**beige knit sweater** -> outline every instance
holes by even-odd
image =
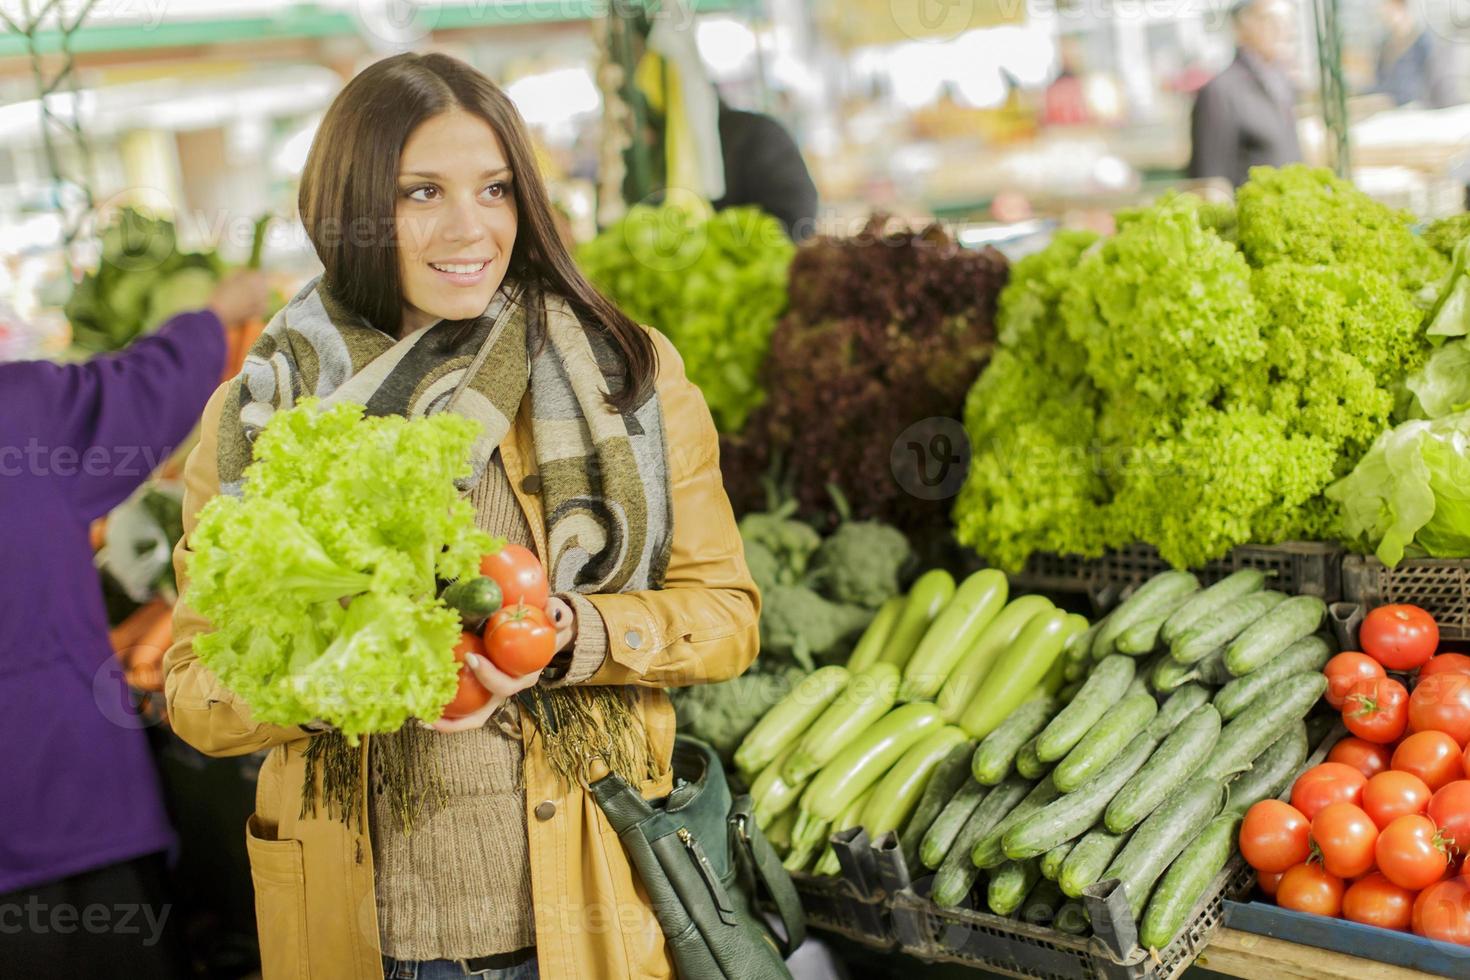
[[[383,954],[396,959],[417,960],[468,958],[518,950],[534,944],[525,796],[521,778],[522,748],[511,707],[479,730],[448,734],[426,731],[411,723],[391,736],[379,736],[373,741],[383,752],[410,751],[433,754],[448,797],[444,808],[425,812],[410,834],[405,832],[389,801],[380,795],[379,755],[373,752],[370,794],[377,912]],[[497,452],[471,497],[480,528],[509,542],[533,546],[532,533],[516,501]],[[590,677],[607,653],[606,629],[592,604],[580,596],[562,596],[572,604],[577,620],[577,639],[563,683]]]

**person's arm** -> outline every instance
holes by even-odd
[[[209,629],[209,623],[181,600],[174,607],[173,644],[163,659],[164,687],[169,720],[174,731],[187,743],[209,756],[243,755],[290,741],[309,737],[311,733],[299,727],[258,724],[251,720],[248,706],[218,680],[217,676],[199,660],[193,646],[193,638]],[[202,416],[200,441],[188,457],[184,473],[183,527],[185,532],[175,549],[174,562],[181,597],[187,588],[188,539],[197,524],[199,510],[219,492],[217,461],[217,437],[220,415],[234,385],[226,382],[210,398]]]
[[[1448,54],[1443,45],[1429,41],[1427,47],[1425,58],[1425,92],[1429,108],[1443,108],[1459,104],[1461,100],[1457,91],[1456,80],[1452,71]]]
[[[684,376],[683,362],[667,338],[651,330],[658,356],[658,388],[665,431],[671,489],[673,532],[672,551],[663,589],[587,596],[585,606],[578,602],[578,639],[589,626],[585,610],[595,610],[598,619],[589,624],[607,650],[600,660],[574,659],[569,678],[596,667],[581,683],[676,687],[727,680],[746,671],[759,650],[758,616],[761,598],[746,566],[741,538],[719,471],[717,432],[700,390]]]
[[[1234,180],[1238,148],[1238,136],[1231,116],[1227,95],[1220,85],[1208,84],[1198,91],[1191,119],[1192,153],[1187,176],[1197,179],[1216,177]]]

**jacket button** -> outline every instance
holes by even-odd
[[[534,473],[525,476],[521,482],[521,489],[528,494],[536,494],[540,492],[542,488],[542,480],[539,474]]]
[[[636,649],[641,645],[642,639],[641,633],[637,629],[627,631],[624,638],[625,644],[631,649]]]
[[[550,819],[554,816],[556,808],[554,803],[548,800],[540,803],[534,808],[534,814],[537,820],[544,822]]]

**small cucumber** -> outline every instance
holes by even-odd
[[[1090,925],[1081,902],[1073,898],[1066,901],[1059,907],[1054,922],[1054,926],[1057,930],[1066,934],[1079,936],[1086,935],[1090,930]]]
[[[980,805],[971,813],[936,871],[931,888],[931,900],[941,907],[951,907],[960,903],[969,894],[979,874],[979,870],[971,860],[971,852],[975,844],[1027,796],[1031,783],[1018,777],[1009,777],[990,791]]]
[[[1091,655],[1091,647],[1097,633],[1108,620],[1104,617],[1089,626],[1087,630],[1071,639],[1064,650],[1063,659],[1065,660],[1064,675],[1066,680],[1075,681],[1084,678],[1089,671],[1093,662]]]
[[[1309,753],[1306,725],[1298,723],[1291,726],[1274,742],[1252,761],[1249,769],[1237,775],[1226,784],[1228,796],[1225,808],[1242,814],[1257,802],[1277,796],[1284,791],[1301,769]]]
[[[1237,599],[1264,588],[1266,574],[1258,569],[1246,568],[1235,572],[1218,582],[1193,595],[1167,619],[1160,631],[1160,641],[1171,645],[1178,636],[1208,615]]]
[[[1057,711],[1058,703],[1048,696],[1026,701],[978,744],[971,761],[971,773],[977,781],[985,785],[993,785],[1001,781],[1011,769],[1022,746],[1037,735]]]
[[[1191,683],[1176,689],[1160,709],[1154,719],[1149,725],[1149,734],[1160,741],[1165,738],[1198,708],[1210,701],[1209,692],[1200,685]]]
[[[1043,877],[1053,881],[1057,880],[1064,862],[1077,842],[1075,838],[1054,847],[1043,855],[1040,862],[1040,867]]]
[[[996,569],[983,569],[968,576],[928,627],[903,669],[903,678],[899,691],[899,701],[932,699],[982,631],[1006,605],[1009,585],[1004,574]]]
[[[1005,862],[1006,858],[1002,845],[1003,838],[1015,826],[1059,797],[1059,793],[1050,777],[1044,777],[1027,795],[1024,799],[975,844],[971,852],[971,859],[976,867],[983,869],[993,868]]]
[[[1218,647],[1195,665],[1200,681],[1215,688],[1228,683],[1234,679],[1234,675],[1230,674],[1225,664],[1225,647]]]
[[[1062,688],[1057,692],[1056,697],[1060,705],[1064,706],[1072,701],[1081,690],[1084,685],[1084,680],[1076,680],[1069,683]]]
[[[1179,786],[1189,779],[1213,750],[1221,731],[1221,719],[1217,709],[1207,704],[1199,707],[1167,736],[1150,759],[1117,793],[1107,807],[1103,821],[1106,828],[1115,833],[1122,833],[1134,828],[1158,807]]]
[[[1103,879],[1116,878],[1120,881],[1135,920],[1141,915],[1153,886],[1165,869],[1220,811],[1223,798],[1223,785],[1218,779],[1196,778],[1186,783],[1181,789],[1142,823],[1102,875]]]
[[[1100,819],[1114,797],[1147,762],[1157,743],[1145,733],[1138,733],[1117,757],[1094,777],[1011,828],[1001,842],[1006,857],[1016,860],[1039,856],[1083,833]]]
[[[1022,861],[1009,861],[994,870],[990,876],[987,891],[987,904],[994,914],[1008,917],[1019,909],[1025,897],[1040,879],[1038,862],[1034,860]]]
[[[914,583],[879,659],[902,670],[914,652],[926,630],[955,593],[956,584],[951,574],[943,569],[932,569],[919,577]]]
[[[984,800],[988,790],[971,779],[967,779],[939,813],[921,839],[918,852],[920,861],[924,866],[933,869],[938,868],[954,846],[955,841],[971,816]]]
[[[1143,733],[1158,712],[1157,702],[1152,694],[1144,693],[1128,697],[1119,703],[1089,731],[1053,770],[1052,777],[1060,791],[1070,793],[1082,787],[1086,782],[1105,770],[1108,766],[1138,735]]]
[[[1286,599],[1283,593],[1268,590],[1249,594],[1233,601],[1205,617],[1178,636],[1172,644],[1170,652],[1174,659],[1182,664],[1197,663],[1216,649],[1232,641],[1255,622]]]
[[[1181,664],[1170,657],[1166,657],[1157,664],[1150,676],[1150,686],[1159,693],[1170,693],[1199,678],[1198,666],[1194,664]]]
[[[1136,623],[1119,636],[1115,644],[1116,652],[1129,655],[1141,655],[1151,653],[1160,643],[1160,632],[1167,619],[1198,592],[1181,594],[1176,597],[1155,614]]]
[[[1078,840],[1064,862],[1057,881],[1065,894],[1074,899],[1081,897],[1084,888],[1100,880],[1103,872],[1126,842],[1128,835],[1113,834],[1101,828],[1095,828]]]
[[[983,629],[943,684],[936,700],[946,721],[953,723],[961,718],[1000,657],[1013,644],[1030,620],[1055,608],[1044,596],[1028,595],[1015,598]]]
[[[774,706],[768,711],[747,735],[733,757],[740,773],[750,776],[763,770],[782,751],[794,745],[816,719],[821,715],[846,687],[850,673],[840,666],[827,666],[819,669],[803,678]]]
[[[1225,779],[1248,768],[1256,757],[1289,728],[1293,728],[1304,718],[1326,690],[1327,678],[1319,672],[1291,676],[1234,718],[1222,731],[1217,745],[1199,771],[1198,775]]]
[[[1244,676],[1233,679],[1216,693],[1213,702],[1227,721],[1244,711],[1253,701],[1287,678],[1297,673],[1321,671],[1331,656],[1332,647],[1324,637],[1313,635],[1298,640],[1269,662]]]
[[[974,751],[972,743],[967,741],[953,747],[935,769],[914,812],[907,821],[900,836],[900,848],[908,867],[917,871],[921,843],[927,832],[951,800],[970,779],[970,762]]]
[[[1043,875],[1026,896],[1019,912],[1019,917],[1022,921],[1035,926],[1053,927],[1058,909],[1066,901],[1055,881],[1048,879]]]
[[[1015,762],[1016,773],[1026,778],[1033,780],[1038,779],[1047,772],[1050,766],[1040,761],[1036,753],[1036,738],[1032,738],[1021,747],[1017,754]]]
[[[1236,839],[1242,818],[1238,813],[1224,813],[1214,818],[1171,864],[1149,900],[1139,931],[1139,944],[1147,949],[1161,950],[1167,947],[1182,928],[1196,905],[1214,879],[1226,865],[1234,851]]]
[[[881,662],[848,677],[846,685],[801,736],[783,768],[783,777],[789,782],[800,782],[808,779],[835,757],[849,742],[871,727],[893,707],[900,678],[898,668]]]
[[[1181,597],[1190,595],[1199,589],[1199,581],[1189,572],[1168,571],[1157,575],[1141,585],[1109,615],[1107,625],[1096,634],[1092,647],[1092,656],[1096,661],[1114,653],[1117,639],[1133,625],[1157,615]]]
[[[1283,601],[1246,629],[1226,647],[1224,658],[1225,666],[1234,677],[1247,675],[1277,656],[1297,641],[1311,635],[1320,627],[1326,614],[1326,606],[1321,598],[1309,595],[1298,595]]]
[[[862,634],[846,664],[848,670],[855,671],[863,670],[878,662],[906,603],[906,596],[894,596],[884,601]]]
[[[1037,756],[1044,762],[1053,762],[1064,757],[1083,737],[1123,696],[1135,676],[1137,663],[1133,658],[1116,654],[1098,663],[1077,695],[1043,729],[1036,745]]]
[[[444,591],[442,597],[446,605],[455,610],[460,616],[462,623],[472,628],[483,622],[502,607],[503,598],[500,587],[494,580],[484,576],[476,576],[458,581],[448,586]]]

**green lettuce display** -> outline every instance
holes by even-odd
[[[242,497],[217,496],[202,509],[190,540],[188,604],[217,627],[194,640],[200,659],[249,705],[256,721],[286,725],[325,719],[350,737],[398,729],[410,716],[434,721],[455,693],[458,670],[452,651],[460,635],[459,617],[437,597],[437,583],[478,573],[480,557],[498,544],[475,526],[472,506],[460,497],[453,481],[469,474],[468,454],[479,427],[473,421],[448,413],[410,421],[397,416],[364,418],[362,407],[343,403],[321,413],[310,399],[273,417],[257,438]]]
[[[1431,350],[1419,297],[1444,275],[1446,262],[1410,230],[1407,216],[1381,206],[1323,170],[1257,168],[1233,211],[1180,195],[1121,217],[1117,234],[1097,242],[1090,234],[1062,233],[1047,249],[1016,264],[998,310],[999,350],[968,396],[965,421],[975,458],[953,514],[958,537],[996,565],[1014,570],[1037,551],[1090,555],[1135,542],[1149,542],[1177,567],[1197,566],[1242,543],[1327,538],[1340,534],[1339,512],[1322,491],[1350,470],[1394,419],[1395,406],[1407,400],[1406,379],[1424,366]]]

